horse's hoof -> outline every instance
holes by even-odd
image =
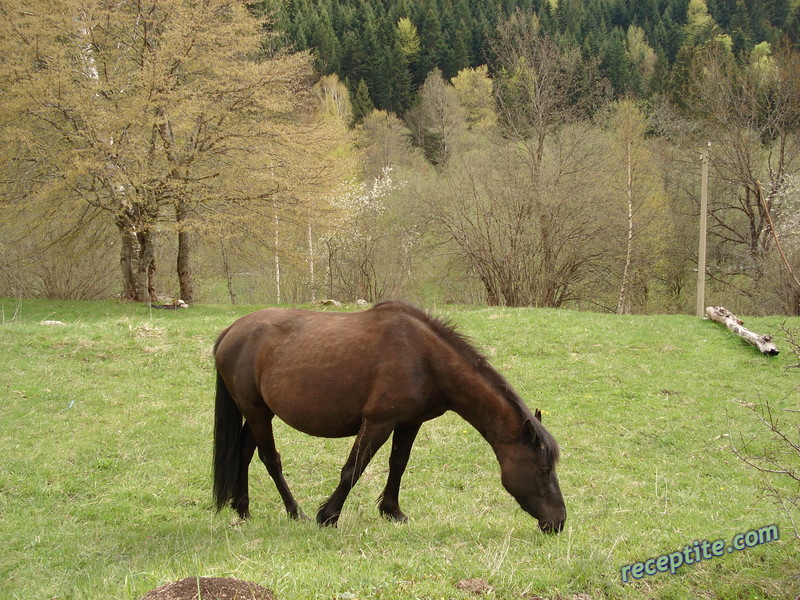
[[[317,515],[316,520],[320,527],[337,527],[338,521],[340,514],[325,515],[320,512]]]
[[[397,509],[395,510],[381,510],[381,515],[386,519],[393,522],[404,523],[408,523],[408,518],[401,510]]]
[[[289,518],[293,520],[302,521],[308,521],[312,520],[301,510],[303,509],[298,509],[294,511],[288,511]]]

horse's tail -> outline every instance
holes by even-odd
[[[213,463],[213,492],[215,504],[218,511],[222,510],[234,497],[240,475],[242,414],[236,405],[221,375],[217,371],[215,414]]]

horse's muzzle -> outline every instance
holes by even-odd
[[[540,529],[545,533],[552,534],[561,532],[563,528],[565,521],[561,521],[554,523],[540,520],[539,525]]]

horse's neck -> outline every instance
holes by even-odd
[[[455,372],[450,374],[450,380],[446,386],[452,410],[474,426],[496,451],[498,445],[512,442],[520,437],[522,418],[518,410],[504,397],[476,370],[471,369],[465,372]]]

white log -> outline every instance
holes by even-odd
[[[773,356],[779,354],[779,350],[769,335],[760,335],[749,330],[743,326],[743,322],[737,317],[729,311],[723,307],[707,307],[705,312],[710,319],[725,325],[731,331],[759,349],[763,353]]]

